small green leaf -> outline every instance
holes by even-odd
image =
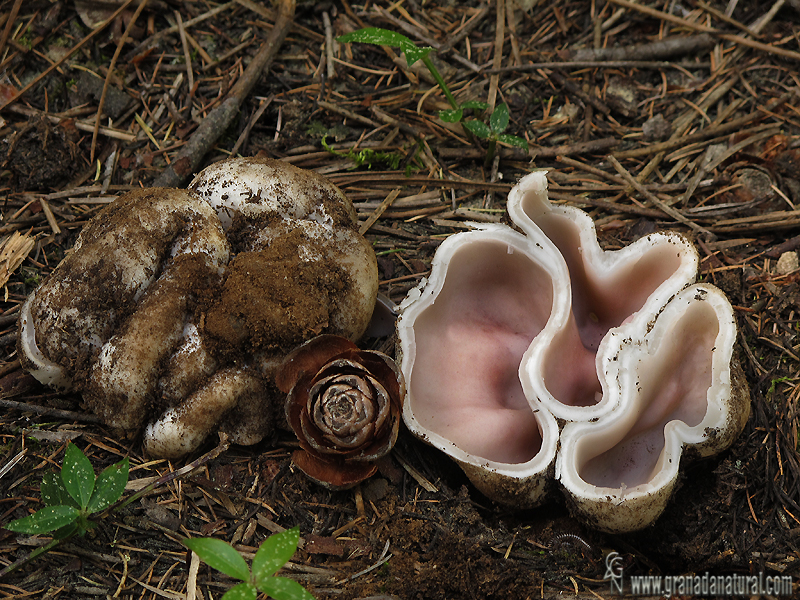
[[[484,123],[480,121],[472,119],[474,120],[465,121],[464,126],[472,133],[478,137],[485,139],[491,136],[492,132],[488,126]]]
[[[266,579],[263,583],[259,584],[259,589],[268,594],[268,596],[277,600],[314,600],[314,596],[299,584],[295,581],[284,577],[271,577]]]
[[[500,134],[497,139],[500,142],[521,148],[528,152],[529,149],[528,141],[523,138],[517,136],[506,134]]]
[[[229,590],[222,596],[221,600],[256,600],[258,595],[258,591],[252,583],[247,582],[245,583],[238,584]]]
[[[40,534],[52,532],[73,522],[78,518],[79,513],[78,509],[71,506],[50,506],[42,509],[32,515],[8,523],[5,528],[14,532],[30,534]]]
[[[213,538],[193,538],[183,540],[184,544],[210,566],[224,573],[229,576],[246,582],[250,580],[250,571],[242,555],[225,541]]]
[[[64,486],[60,474],[48,473],[43,478],[40,487],[41,498],[45,506],[59,506],[64,505],[79,508],[78,504],[69,494]]]
[[[81,508],[85,509],[93,492],[95,483],[95,475],[90,461],[78,447],[69,442],[66,449],[62,465],[61,476],[66,490],[78,504]]]
[[[399,48],[405,54],[408,66],[411,66],[420,59],[424,58],[432,51],[432,47],[419,47],[411,40],[407,37],[399,33],[386,29],[370,27],[361,29],[338,37],[337,41],[343,43],[353,42],[380,45],[386,45]]]
[[[409,67],[416,63],[419,60],[425,59],[434,48],[428,47],[423,47],[421,48],[414,45],[409,46],[401,46],[400,48],[405,55],[407,63]]]
[[[400,47],[404,45],[414,45],[414,42],[404,35],[397,32],[385,29],[373,27],[367,27],[337,37],[337,41],[341,43],[351,43],[351,42]]]
[[[97,478],[94,492],[88,503],[87,510],[90,514],[96,512],[103,510],[118,500],[124,491],[128,479],[129,469],[129,459],[126,457],[121,461],[106,468]]]
[[[478,101],[468,101],[461,104],[461,109],[465,109],[486,110],[489,106],[489,104],[484,102]]]
[[[257,584],[277,572],[279,568],[288,562],[296,552],[299,541],[299,527],[294,528],[272,535],[262,543],[253,560],[253,572]]]
[[[508,127],[509,121],[509,111],[506,103],[502,103],[497,106],[490,117],[490,126],[493,132],[500,134]]]
[[[463,115],[463,111],[460,109],[448,109],[439,111],[439,117],[442,121],[450,123],[457,123],[462,119]]]

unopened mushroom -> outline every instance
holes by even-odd
[[[592,221],[582,210],[548,203],[544,172],[525,176],[508,196],[508,212],[520,232],[502,225],[476,225],[477,230],[450,236],[436,251],[430,277],[401,304],[398,331],[402,371],[408,384],[403,417],[412,432],[455,458],[478,488],[491,498],[516,506],[532,506],[540,501],[555,475],[578,513],[601,530],[627,531],[647,526],[663,509],[675,480],[682,445],[691,444],[701,453],[714,453],[728,446],[742,429],[749,410],[749,398],[733,357],[736,327],[728,301],[715,287],[693,285],[698,265],[697,251],[683,236],[657,232],[615,252],[601,249]],[[650,465],[648,479],[614,477],[614,465],[599,456],[606,451],[630,458],[639,452],[635,439],[642,428],[654,439],[667,435],[667,445],[653,445],[640,463]],[[626,488],[646,483],[649,511],[617,507],[608,497],[627,501]],[[636,420],[644,409],[652,413],[648,420]],[[617,485],[617,496],[603,488]]]
[[[339,189],[320,176],[272,159],[236,159],[214,164],[196,177],[189,190],[155,189],[134,191],[115,201],[85,227],[71,253],[27,300],[20,314],[19,345],[22,364],[41,381],[58,388],[80,390],[88,406],[110,426],[134,433],[148,423],[144,448],[153,455],[175,457],[193,451],[212,431],[223,430],[237,443],[254,444],[271,430],[275,413],[282,409],[284,396],[274,385],[275,370],[285,355],[297,345],[324,332],[355,340],[361,336],[369,323],[377,291],[377,264],[371,245],[359,234],[355,209]]]

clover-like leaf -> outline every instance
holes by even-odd
[[[399,48],[405,54],[408,66],[411,66],[419,60],[425,58],[432,51],[432,47],[419,47],[411,40],[407,37],[399,33],[393,31],[380,28],[368,27],[338,37],[337,41],[343,43],[353,42],[380,45],[386,45]]]
[[[259,584],[260,589],[276,600],[314,600],[314,596],[299,584],[295,581],[284,577],[268,577],[263,584]]]
[[[489,123],[492,131],[497,134],[503,133],[508,126],[510,117],[508,107],[506,103],[500,103],[495,109],[490,117]]]
[[[45,506],[73,506],[76,508],[80,508],[78,504],[67,491],[60,474],[52,473],[44,474],[40,487],[40,493],[42,501]]]
[[[469,131],[475,135],[480,138],[486,139],[492,136],[492,132],[486,124],[481,121],[476,120],[472,120],[466,121],[465,120],[464,125]]]
[[[123,460],[106,468],[97,478],[94,492],[91,497],[87,506],[87,511],[91,513],[103,510],[118,500],[124,491],[128,479],[129,469],[129,460],[126,456]]]
[[[231,577],[247,582],[250,578],[250,570],[241,554],[225,541],[214,538],[187,538],[181,542],[199,556],[207,564]]]
[[[245,583],[238,584],[229,590],[223,595],[221,600],[256,600],[258,594],[258,590],[252,583],[244,582]]]
[[[253,560],[253,572],[257,584],[276,573],[278,569],[288,562],[296,552],[299,541],[299,527],[294,528],[272,535],[262,543]]]
[[[463,110],[459,109],[448,109],[439,111],[439,117],[442,121],[450,123],[456,123],[460,121],[463,116]]]
[[[78,447],[69,442],[66,449],[62,465],[61,476],[66,490],[82,509],[86,508],[94,490],[95,482],[95,475],[90,461]]]
[[[523,138],[517,136],[506,134],[502,134],[497,137],[497,141],[507,144],[524,149],[527,152],[529,148],[528,142]]]
[[[24,533],[32,535],[39,534],[48,533],[66,526],[75,521],[79,515],[79,510],[74,506],[49,506],[44,508],[29,516],[11,522],[5,525],[6,529],[19,533]]]

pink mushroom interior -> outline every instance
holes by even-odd
[[[553,344],[545,362],[545,384],[556,399],[566,405],[585,406],[599,403],[601,389],[594,366],[595,355],[601,340],[611,328],[619,326],[642,308],[649,296],[681,267],[680,249],[664,238],[642,251],[638,259],[624,261],[610,272],[598,273],[592,268],[587,268],[586,259],[579,237],[579,230],[574,221],[556,213],[550,213],[537,218],[537,223],[558,248],[566,260],[572,284],[572,318],[568,328],[561,334],[559,343]],[[575,376],[563,377],[564,361],[575,364]]]
[[[521,463],[530,460],[539,452],[542,440],[538,422],[523,392],[518,373],[522,355],[547,322],[552,308],[553,286],[550,276],[527,256],[503,243],[485,240],[463,245],[451,258],[443,288],[433,304],[424,310],[415,323],[416,358],[409,384],[415,417],[426,428],[441,435],[472,455],[503,463]]]
[[[631,406],[634,417],[610,445],[600,440],[582,440],[578,471],[582,479],[595,486],[618,488],[622,486],[632,487],[650,481],[657,471],[657,465],[665,444],[665,426],[672,421],[682,421],[690,426],[697,426],[705,416],[708,404],[707,394],[712,382],[712,357],[719,329],[719,318],[707,302],[695,302],[687,307],[686,312],[662,338],[657,353],[647,356],[638,364],[638,386],[641,390],[638,401]]]

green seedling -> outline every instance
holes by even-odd
[[[338,37],[337,41],[341,43],[348,43],[352,42],[397,47],[404,53],[409,67],[421,59],[441,89],[453,110],[440,112],[440,117],[447,122],[457,122],[461,120],[464,108],[475,108],[480,105],[483,109],[489,107],[484,103],[467,103],[460,105],[455,99],[446,83],[436,68],[429,55],[433,48],[429,47],[419,47],[411,40],[402,34],[386,29],[370,27],[361,29]]]
[[[479,138],[488,140],[489,144],[486,161],[487,167],[495,156],[497,141],[524,149],[527,153],[528,147],[527,141],[517,136],[503,133],[507,128],[510,118],[508,107],[506,103],[502,103],[495,108],[489,119],[489,125],[483,122],[475,119],[464,122],[464,126],[474,135]]]
[[[771,398],[775,392],[778,384],[792,381],[791,377],[786,376],[781,378],[772,379],[769,387],[766,394],[768,398]]]
[[[491,162],[497,141],[528,150],[528,142],[523,138],[503,133],[509,124],[508,106],[504,103],[496,107],[489,119],[489,125],[477,120],[464,121],[464,111],[470,109],[483,111],[490,107],[486,102],[472,101],[458,103],[428,54],[434,49],[430,47],[418,47],[412,40],[397,32],[380,28],[364,28],[338,37],[337,41],[344,43],[353,42],[398,47],[405,55],[409,68],[420,59],[436,81],[452,108],[440,111],[439,116],[443,121],[453,123],[461,122],[466,129],[478,137],[489,140],[489,148],[487,162]]]
[[[487,139],[492,143],[501,142],[527,150],[528,146],[527,141],[517,136],[502,133],[508,128],[510,117],[508,107],[506,103],[502,103],[496,107],[489,120],[489,124],[473,119],[464,122],[465,127],[470,130],[473,134],[482,139]]]
[[[44,476],[40,488],[41,498],[45,507],[31,515],[8,523],[5,528],[14,532],[34,535],[54,532],[54,543],[75,535],[83,535],[95,526],[94,522],[88,519],[90,515],[105,510],[120,498],[128,481],[129,461],[127,457],[117,463],[106,468],[100,475],[96,477],[90,461],[78,447],[69,442],[66,449],[60,474],[51,473]]]
[[[71,444],[67,446],[60,476],[55,474],[46,476],[42,480],[41,495],[45,508],[32,515],[5,525],[8,530],[30,534],[55,532],[51,541],[0,570],[0,579],[7,574],[27,564],[37,557],[74,536],[83,534],[95,525],[87,518],[94,513],[106,510],[117,511],[147,495],[157,488],[189,473],[216,458],[230,446],[225,437],[216,448],[181,468],[169,472],[117,504],[127,484],[130,461],[126,458],[105,470],[96,478],[90,463],[83,453]]]
[[[222,600],[256,600],[259,590],[275,600],[314,600],[313,596],[298,583],[291,579],[274,575],[278,570],[290,560],[296,551],[299,540],[299,529],[296,527],[269,537],[261,544],[252,561],[252,570],[247,564],[241,554],[225,541],[213,538],[192,538],[183,540],[184,545],[197,554],[199,558],[210,566],[235,579],[243,581],[229,590],[222,596]]]
[[[353,169],[360,167],[366,164],[370,170],[374,164],[381,163],[387,165],[390,169],[397,170],[399,167],[403,157],[397,152],[382,152],[367,148],[358,150],[349,149],[346,153],[337,151],[327,143],[327,136],[324,134],[320,142],[325,150],[334,155],[352,160],[354,163]]]

